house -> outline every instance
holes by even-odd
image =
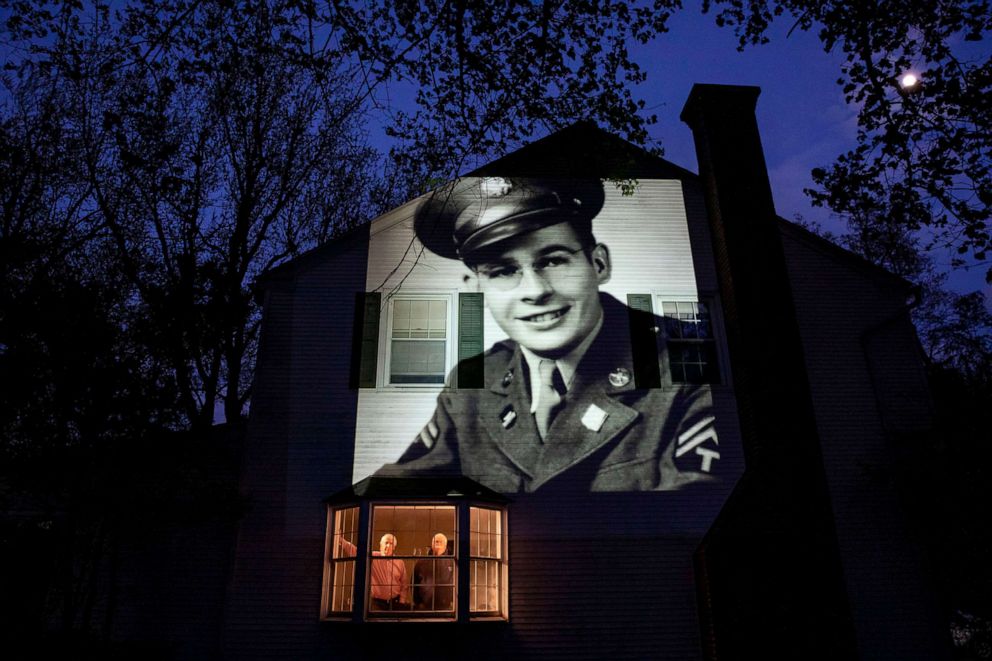
[[[929,398],[910,316],[912,285],[776,216],[755,121],[756,87],[696,85],[681,116],[695,134],[700,172],[695,175],[583,122],[564,129],[383,215],[279,268],[263,282],[264,314],[241,485],[252,506],[239,527],[221,642],[228,658],[656,658],[689,659],[788,658],[940,659],[950,655],[921,551],[913,539],[886,467],[930,427]],[[535,367],[494,307],[505,288],[568,280],[557,267],[595,273],[604,313],[568,385],[554,396],[559,417],[540,424]],[[462,262],[474,233],[453,248],[427,233],[431,204],[458,229],[510,199],[539,214],[548,205],[591,221],[595,243],[531,260],[525,244],[472,271]],[[467,220],[447,212],[448,198],[469,192],[484,205]],[[578,308],[566,307],[525,321],[543,331]]]

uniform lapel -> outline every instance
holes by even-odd
[[[514,351],[504,370],[498,370],[492,375],[486,395],[489,405],[483,408],[482,423],[499,450],[519,469],[532,478],[541,449],[537,428],[530,410],[523,355],[518,344]]]

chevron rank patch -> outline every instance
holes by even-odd
[[[720,454],[713,446],[718,446],[718,439],[713,424],[715,417],[709,416],[692,426],[678,437],[674,456],[676,461],[690,453],[699,457],[699,465],[698,470],[705,473],[711,473],[714,461],[720,459]],[[694,463],[688,459],[677,462],[683,465]]]
[[[439,436],[439,429],[438,427],[432,418],[419,433],[419,439],[428,449],[432,448]]]

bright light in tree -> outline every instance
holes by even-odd
[[[909,72],[903,75],[900,79],[900,84],[903,89],[909,89],[915,87],[919,83],[919,79],[917,75],[913,73]]]

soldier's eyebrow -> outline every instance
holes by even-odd
[[[481,269],[484,270],[509,266],[519,266],[519,262],[512,258],[507,257],[505,258],[493,258],[484,260],[475,264],[474,268],[477,270]]]
[[[551,253],[560,251],[574,254],[582,250],[582,246],[575,248],[561,244],[553,244],[541,248],[538,252],[538,256],[543,256]]]

